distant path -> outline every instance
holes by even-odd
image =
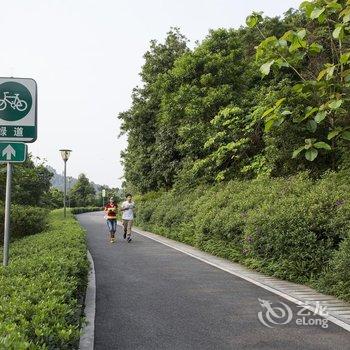
[[[107,229],[101,213],[89,213],[77,216],[80,222],[87,230],[88,244],[95,264],[97,292],[96,301],[95,340],[95,350],[134,349],[176,349],[180,350],[193,349],[208,349],[305,350],[338,350],[350,349],[350,333],[330,323],[328,330],[317,326],[297,326],[293,321],[288,324],[269,329],[259,322],[257,315],[261,309],[258,298],[275,302],[282,301],[289,305],[295,315],[300,309],[294,305],[259,287],[171,248],[140,235],[135,235],[133,243],[127,244],[118,233],[118,242],[114,245],[107,242]]]

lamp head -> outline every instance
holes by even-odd
[[[70,154],[72,151],[73,150],[65,149],[61,149],[60,151],[62,158],[65,162],[69,159]]]

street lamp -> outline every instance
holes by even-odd
[[[68,149],[61,149],[60,151],[62,158],[64,162],[64,216],[66,219],[66,201],[67,189],[66,172],[66,165],[67,161],[69,158],[70,154],[72,151]]]

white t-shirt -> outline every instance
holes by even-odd
[[[128,209],[123,211],[122,219],[127,220],[132,220],[134,219],[134,215],[133,210],[135,207],[135,203],[133,202],[124,201],[122,204],[122,207],[123,209],[128,208]]]

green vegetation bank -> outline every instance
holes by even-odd
[[[80,336],[81,314],[82,300],[87,282],[88,263],[87,258],[85,232],[69,213],[69,218],[63,220],[63,212],[59,210],[49,213],[49,228],[44,232],[18,240],[11,244],[11,260],[9,266],[0,268],[0,349],[70,349],[77,348]]]
[[[290,10],[281,18],[264,18],[261,13],[254,13],[247,18],[247,28],[211,30],[204,40],[191,49],[186,38],[175,28],[169,32],[164,42],[152,41],[140,74],[144,83],[133,90],[131,109],[119,114],[122,124],[122,132],[128,135],[128,145],[122,156],[125,168],[126,190],[141,194],[139,207],[138,222],[145,227],[274,275],[295,281],[311,284],[322,290],[350,300],[349,169],[350,120],[349,116],[350,60],[350,3],[344,0],[316,0],[304,2],[299,10]]]

